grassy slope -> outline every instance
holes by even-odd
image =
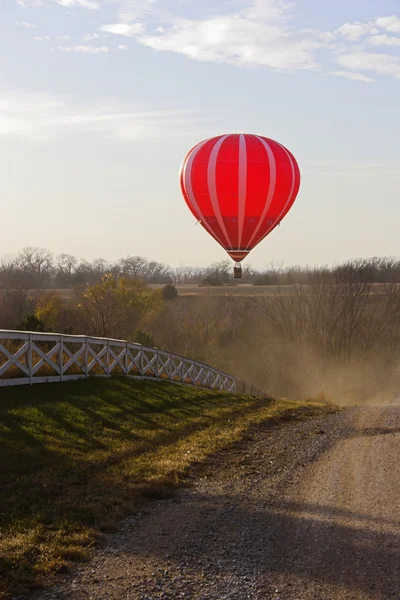
[[[270,418],[279,417],[295,408],[304,411],[304,404],[264,400],[161,383],[112,378],[107,380],[92,379],[69,383],[0,389],[0,598],[6,598],[10,592],[31,588],[44,582],[51,574],[66,568],[69,561],[85,557],[95,543],[100,531],[113,528],[122,516],[138,510],[147,499],[164,493],[179,483],[190,465],[237,440],[251,424]],[[322,410],[316,406],[308,411]]]

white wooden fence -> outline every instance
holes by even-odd
[[[0,330],[0,387],[49,382],[57,382],[97,376],[108,377],[112,374],[119,374],[137,378],[148,378],[231,392],[236,392],[236,378],[207,365],[175,354],[125,341],[103,338],[46,333],[40,333]]]

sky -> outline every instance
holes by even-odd
[[[398,0],[113,0],[0,0],[0,255],[13,254],[25,246],[37,246],[87,259],[102,257],[112,261],[127,255],[140,255],[176,266],[180,264],[204,265],[226,258],[224,250],[195,222],[180,193],[178,171],[186,152],[202,139],[231,132],[253,133],[274,139],[285,145],[297,158],[303,179],[298,199],[280,226],[255,249],[246,262],[260,268],[272,261],[305,265],[333,264],[354,257],[400,255],[400,11]]]

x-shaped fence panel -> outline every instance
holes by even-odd
[[[56,374],[61,375],[62,370],[62,366],[58,357],[60,356],[61,343],[55,339],[52,338],[42,343],[38,340],[35,344],[35,340],[31,340],[30,344],[31,362],[31,375],[33,376],[43,368],[48,367],[54,370]]]
[[[130,377],[162,379],[204,388],[224,390],[230,392],[236,392],[236,378],[197,361],[161,350],[126,341],[95,337],[0,330],[0,387],[45,382],[62,381],[93,376],[108,376],[122,374]]]
[[[27,362],[22,362],[21,357],[25,358],[29,350],[29,342],[27,341],[20,347],[14,352],[9,351],[4,345],[0,343],[0,353],[7,359],[3,363],[0,368],[0,376],[2,376],[13,367],[17,368],[23,374],[29,376],[30,372]]]

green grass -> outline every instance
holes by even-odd
[[[0,598],[6,598],[16,592],[23,592],[48,582],[51,575],[66,569],[70,561],[87,557],[102,532],[115,528],[122,517],[138,510],[151,498],[162,496],[182,482],[189,467],[239,439],[248,427],[263,420],[297,414],[303,415],[326,409],[316,405],[272,401],[163,383],[134,381],[122,378],[91,379],[75,382],[0,389]]]

